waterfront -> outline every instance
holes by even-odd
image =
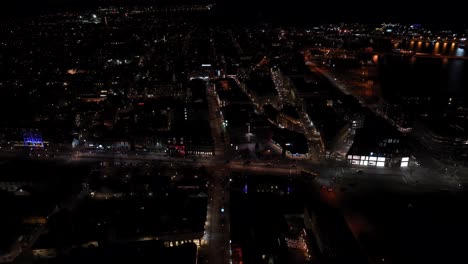
[[[403,42],[396,47],[401,48],[419,53],[439,54],[443,55],[458,56],[466,56],[466,51],[458,47],[458,44],[447,39],[443,39],[435,41],[414,41],[416,40],[406,41]]]

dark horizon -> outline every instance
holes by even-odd
[[[39,0],[32,2],[28,0],[20,0],[12,2],[0,2],[2,16],[4,20],[27,17],[63,11],[78,11],[113,5],[122,6],[181,4],[202,3],[215,3],[220,15],[234,22],[253,21],[277,22],[283,24],[293,23],[297,24],[312,25],[326,23],[352,22],[363,23],[380,23],[387,22],[411,24],[421,24],[430,28],[439,29],[451,29],[461,31],[468,29],[468,23],[463,18],[463,12],[460,8],[444,6],[440,9],[432,6],[415,3],[405,3],[404,7],[393,4],[381,6],[367,0],[356,2],[343,1],[325,2],[318,3],[313,1],[305,2],[298,0],[291,0],[286,3],[270,2],[265,0],[253,1],[242,0],[238,1],[221,0],[104,0],[63,1],[59,0]]]

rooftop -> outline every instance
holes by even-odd
[[[220,79],[216,84],[216,90],[221,101],[222,100],[231,103],[250,103],[249,99],[245,93],[239,88],[236,82],[232,79]]]
[[[368,263],[366,256],[362,253],[358,243],[355,239],[344,218],[338,209],[329,207],[325,205],[315,204],[313,206],[308,205],[309,212],[313,212],[315,215],[317,230],[326,249],[324,253],[331,261],[331,263],[341,264],[342,263],[350,263],[363,264]]]
[[[386,154],[397,154],[402,155],[410,150],[405,136],[381,117],[377,117],[370,113],[366,118],[363,128],[357,130],[354,140],[354,142],[348,153],[348,154],[367,155],[373,153],[377,156],[382,156]]]
[[[273,134],[272,139],[277,143],[281,145],[284,149],[289,151],[293,154],[303,154],[308,153],[308,145],[307,140],[304,134],[298,133],[287,129],[283,129],[275,127],[271,130],[273,130]]]
[[[249,76],[248,81],[247,79],[246,84],[250,90],[252,90],[259,96],[278,96],[277,90],[276,89],[272,80],[269,72],[259,71],[252,71]]]
[[[300,117],[296,108],[293,106],[289,104],[285,104],[281,110],[281,112],[282,112],[291,117],[295,119],[299,119]]]

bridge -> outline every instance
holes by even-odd
[[[442,43],[453,44],[457,45],[466,41],[466,39],[462,38],[452,38],[444,37],[446,38],[436,37],[431,38],[429,37],[415,37],[409,38],[405,36],[401,36],[403,37],[391,37],[390,39],[393,44],[399,44],[403,42],[404,41],[415,43],[420,43],[418,42],[424,43],[428,42],[433,43]]]

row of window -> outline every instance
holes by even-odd
[[[384,167],[385,165],[385,161],[370,161],[350,160],[350,163],[353,165],[370,166]]]
[[[352,165],[369,166],[383,167],[386,165],[386,161],[390,161],[392,159],[383,157],[366,156],[352,155],[348,155],[348,162],[352,164]],[[408,167],[409,163],[409,157],[402,157],[401,160],[400,166],[403,167]]]
[[[374,161],[385,162],[387,158],[383,157],[365,156],[353,155],[348,155],[348,160],[366,161]]]

